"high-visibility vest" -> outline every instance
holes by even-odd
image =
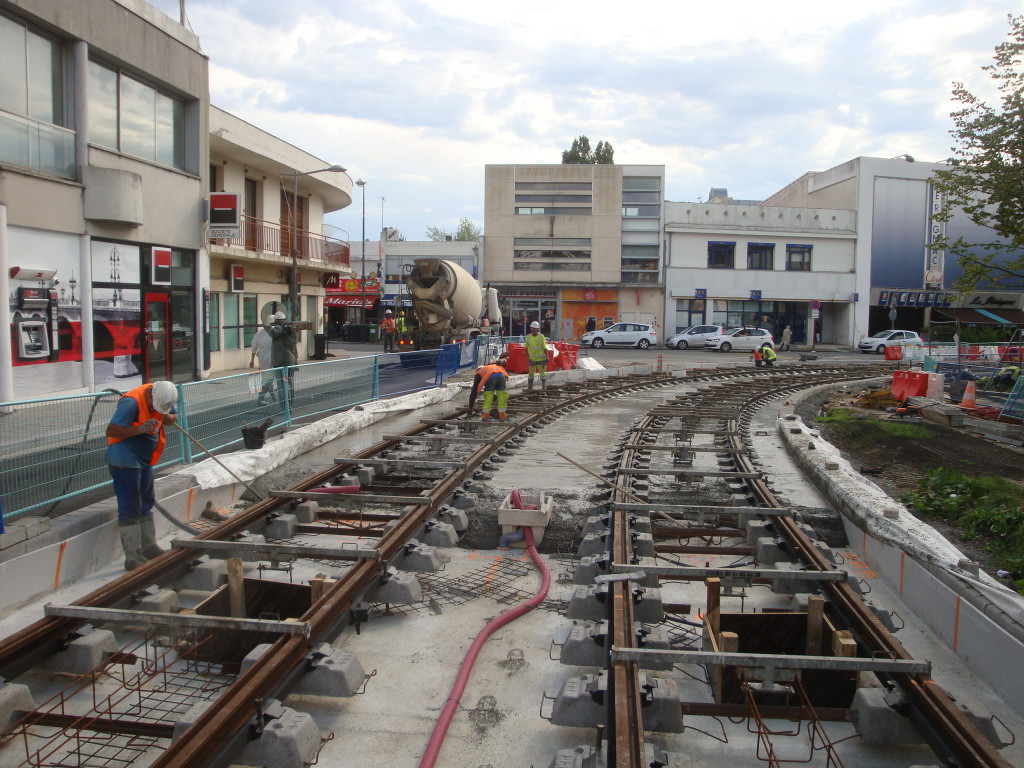
[[[163,425],[164,415],[156,411],[150,411],[146,398],[146,392],[151,389],[154,385],[150,383],[139,386],[127,392],[122,397],[132,397],[138,405],[139,413],[137,420],[130,426],[138,426],[151,419],[159,420],[160,424],[157,434],[157,442],[150,461],[150,465],[156,465],[162,453],[166,440],[166,436]],[[108,446],[128,438],[117,438],[108,437]]]
[[[481,367],[478,371],[479,383],[476,391],[481,392],[484,390],[486,383],[494,373],[499,373],[508,379],[508,374],[505,368],[495,364],[490,364]]]
[[[765,347],[762,353],[765,360],[770,361],[774,361],[777,357],[777,353],[770,347]]]
[[[408,331],[408,328],[404,317],[400,316],[396,322],[397,324],[397,329],[398,333],[404,333]]]
[[[528,359],[531,362],[538,363],[547,361],[546,337],[539,333],[535,335],[531,333],[526,336],[524,344]]]
[[[389,317],[385,317],[380,323],[380,327],[383,332],[388,332],[395,333],[395,323],[393,319]]]

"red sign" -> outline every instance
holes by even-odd
[[[229,268],[230,270],[229,290],[233,293],[239,293],[244,292],[244,266],[236,264],[231,264]]]
[[[221,193],[210,193],[210,212],[209,216],[210,222],[210,237],[216,239],[232,239],[240,236],[240,210],[239,195],[235,193]]]
[[[362,282],[359,278],[339,278],[338,274],[329,275],[325,283],[325,288],[328,295],[347,294],[360,294],[364,292],[364,288]],[[367,277],[365,283],[365,293],[377,295],[379,289],[379,283],[376,277],[371,278]]]
[[[366,294],[365,298],[359,295],[349,296],[344,296],[335,294],[325,297],[324,302],[325,307],[361,307],[368,309],[372,308],[377,298],[377,294]]]
[[[171,285],[171,267],[172,261],[171,248],[159,247],[152,247],[152,258],[151,281],[153,285]]]

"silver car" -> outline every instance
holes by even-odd
[[[640,323],[620,322],[601,330],[592,331],[582,334],[581,343],[596,348],[601,348],[605,346],[632,346],[644,349],[657,344],[657,333],[652,325]]]
[[[857,346],[861,352],[883,354],[887,346],[921,346],[925,343],[917,332],[895,329],[878,332],[872,336],[861,339]]]
[[[714,325],[695,325],[677,333],[666,340],[665,346],[670,349],[704,348],[704,343],[706,339],[716,335],[720,335],[724,330],[722,326]]]
[[[750,351],[766,346],[775,347],[772,334],[767,329],[748,327],[738,327],[725,330],[722,334],[710,337],[705,342],[705,348],[728,352],[733,349],[746,351]]]

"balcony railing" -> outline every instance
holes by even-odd
[[[210,242],[242,248],[251,251],[275,254],[290,258],[292,247],[292,228],[288,225],[243,215],[242,220],[242,236],[230,239],[216,238]],[[350,247],[348,242],[302,229],[297,229],[294,244],[298,259],[310,262],[319,262],[333,266],[346,267],[350,264]]]
[[[49,173],[71,179],[75,178],[75,132],[66,129],[0,110],[0,162],[21,166],[35,171]]]

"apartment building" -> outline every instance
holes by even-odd
[[[326,331],[327,289],[352,276],[348,241],[324,235],[323,214],[351,205],[353,181],[342,167],[313,156],[216,107],[210,107],[210,194],[229,193],[237,196],[240,224],[236,237],[209,237],[209,286],[205,294],[209,321],[207,331],[208,369],[212,372],[242,368],[249,363],[252,338],[261,324],[277,311],[283,311],[300,330],[299,361],[315,355],[315,335]]]
[[[124,390],[144,380],[167,378],[182,382],[200,373],[198,337],[202,307],[196,296],[201,277],[208,147],[208,62],[195,35],[176,21],[140,0],[0,0],[0,274],[0,290],[8,299],[11,334],[0,334],[0,401],[113,387]]]
[[[600,328],[621,320],[647,321],[662,327],[664,307],[661,251],[665,170],[663,165],[486,165],[485,172],[484,281],[499,289],[507,332],[518,334],[536,319],[552,338],[578,338],[591,320]]]

